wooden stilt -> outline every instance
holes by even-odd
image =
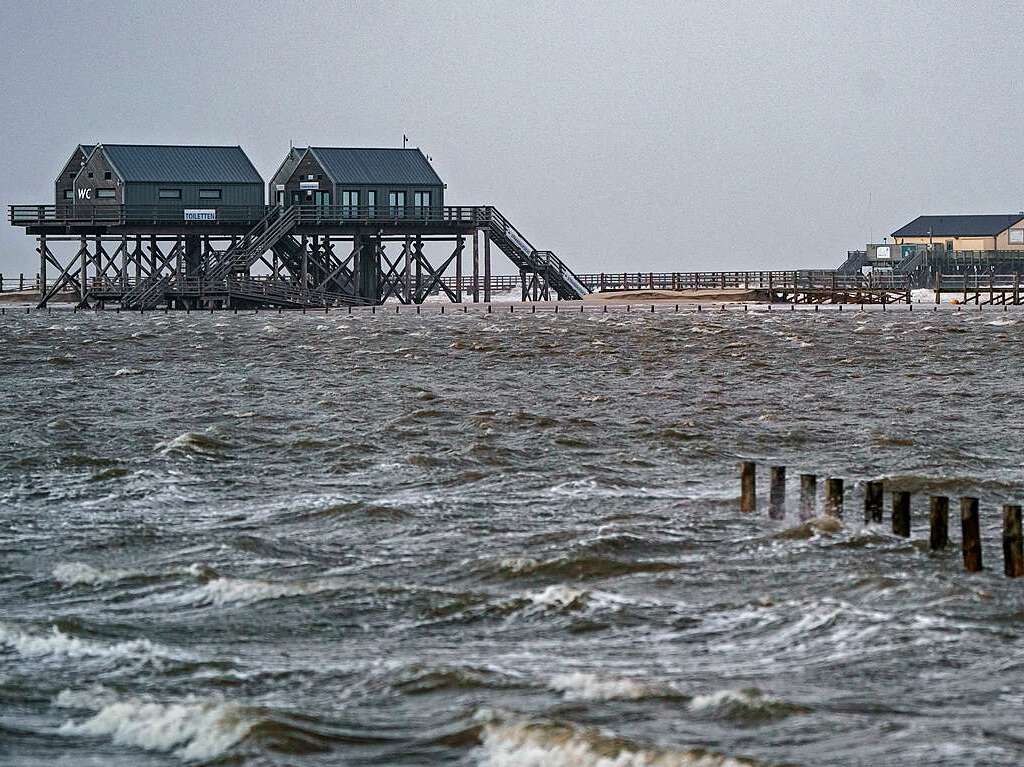
[[[786,466],[772,466],[770,470],[770,516],[774,519],[783,519],[785,515],[786,475]]]
[[[929,546],[931,550],[937,550],[945,548],[949,544],[948,533],[948,522],[949,500],[947,496],[931,496],[930,501],[930,537]]]
[[[896,535],[903,537],[910,537],[911,531],[911,494],[906,491],[897,491],[892,493],[892,532]]]
[[[800,474],[801,491],[800,502],[800,518],[802,521],[810,519],[816,516],[817,486],[817,476],[813,474]]]
[[[826,492],[825,511],[826,515],[835,517],[842,518],[843,514],[843,506],[844,484],[843,480],[839,478],[826,478]]]
[[[753,462],[743,462],[741,465],[741,492],[740,511],[746,513],[756,511],[757,502],[756,499],[756,464]]]
[[[1003,505],[1003,536],[1004,572],[1007,577],[1014,578],[1024,575],[1024,549],[1022,549],[1022,509],[1020,505]]]
[[[883,482],[879,480],[865,482],[864,511],[864,519],[865,523],[871,523],[880,524],[883,520],[883,507],[884,501]]]
[[[978,499],[971,497],[962,497],[961,502],[962,550],[965,571],[976,572],[983,570]]]

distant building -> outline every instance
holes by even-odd
[[[96,205],[109,204],[214,209],[223,206],[261,206],[265,204],[264,181],[242,149],[237,146],[197,146],[98,144],[91,150],[85,163],[75,175],[72,190],[74,205]]]
[[[1024,212],[1010,214],[976,215],[921,216],[892,233],[893,242],[899,246],[919,245],[933,245],[948,252],[961,251],[993,251],[1024,250]]]
[[[292,149],[269,184],[270,201],[278,205],[296,205],[340,206],[342,214],[351,218],[390,215],[397,217],[415,216],[438,210],[444,205],[444,184],[420,149],[309,147],[302,149]]]

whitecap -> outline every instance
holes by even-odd
[[[113,376],[117,377],[139,375],[143,374],[145,371],[139,369],[126,367],[124,368],[119,368],[114,372]]]
[[[205,701],[189,698],[182,702],[162,703],[140,698],[122,700],[104,703],[93,716],[79,722],[69,720],[58,729],[61,735],[95,737],[107,735],[115,744],[140,748],[151,751],[170,753],[186,761],[208,761],[221,756],[247,736],[256,722],[242,706],[219,701]],[[87,702],[87,697],[75,697],[69,692],[63,701],[80,704]]]
[[[181,595],[180,602],[200,606],[215,606],[242,605],[286,597],[313,594],[334,588],[334,583],[326,580],[312,581],[276,582],[261,580],[217,577]]]
[[[0,624],[0,645],[11,649],[23,657],[30,658],[42,658],[49,657],[79,659],[92,658],[106,658],[139,662],[149,662],[178,657],[168,649],[154,643],[147,639],[137,639],[114,643],[107,643],[70,636],[53,627],[46,633],[28,633],[7,625]]]
[[[132,573],[122,570],[102,570],[86,563],[78,562],[69,562],[56,565],[53,569],[52,574],[54,579],[65,586],[78,585],[96,585],[116,581],[132,575]]]
[[[563,694],[566,699],[588,701],[635,700],[650,698],[678,697],[680,693],[668,685],[659,685],[624,677],[605,677],[590,673],[574,672],[553,676],[549,682],[551,688]]]

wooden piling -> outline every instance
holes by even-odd
[[[897,491],[892,493],[892,532],[896,535],[903,537],[909,538],[911,533],[911,494],[906,491]]]
[[[800,520],[807,520],[816,516],[817,480],[817,476],[813,474],[800,474]]]
[[[865,523],[881,523],[883,520],[884,490],[883,482],[879,480],[865,482],[864,511],[864,519]]]
[[[977,572],[983,570],[982,557],[982,552],[980,536],[980,525],[978,505],[978,499],[971,497],[961,497],[962,549],[965,570],[969,572]]]
[[[843,514],[843,506],[844,484],[843,479],[837,478],[826,478],[826,488],[825,511],[826,515],[838,518],[842,518]]]
[[[786,466],[772,466],[770,469],[770,506],[769,513],[771,518],[776,519],[783,519],[785,515],[786,473]]]
[[[1024,547],[1022,547],[1022,511],[1021,505],[1003,505],[1003,538],[1004,572],[1007,577],[1014,578],[1024,575]]]
[[[740,510],[745,513],[756,511],[756,463],[752,462],[743,462],[741,465],[741,493]]]
[[[949,544],[948,533],[948,522],[949,500],[947,496],[931,496],[930,501],[930,550],[937,550],[945,548]]]

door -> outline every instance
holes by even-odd
[[[341,193],[341,212],[342,218],[357,218],[359,215],[359,190],[343,190]]]
[[[428,191],[416,191],[414,194],[414,215],[425,220],[429,216],[431,204],[431,193]]]
[[[329,207],[331,204],[331,193],[328,191],[313,191],[313,204],[319,207]]]
[[[405,217],[406,195],[404,191],[389,191],[389,203],[390,215],[395,218]]]

